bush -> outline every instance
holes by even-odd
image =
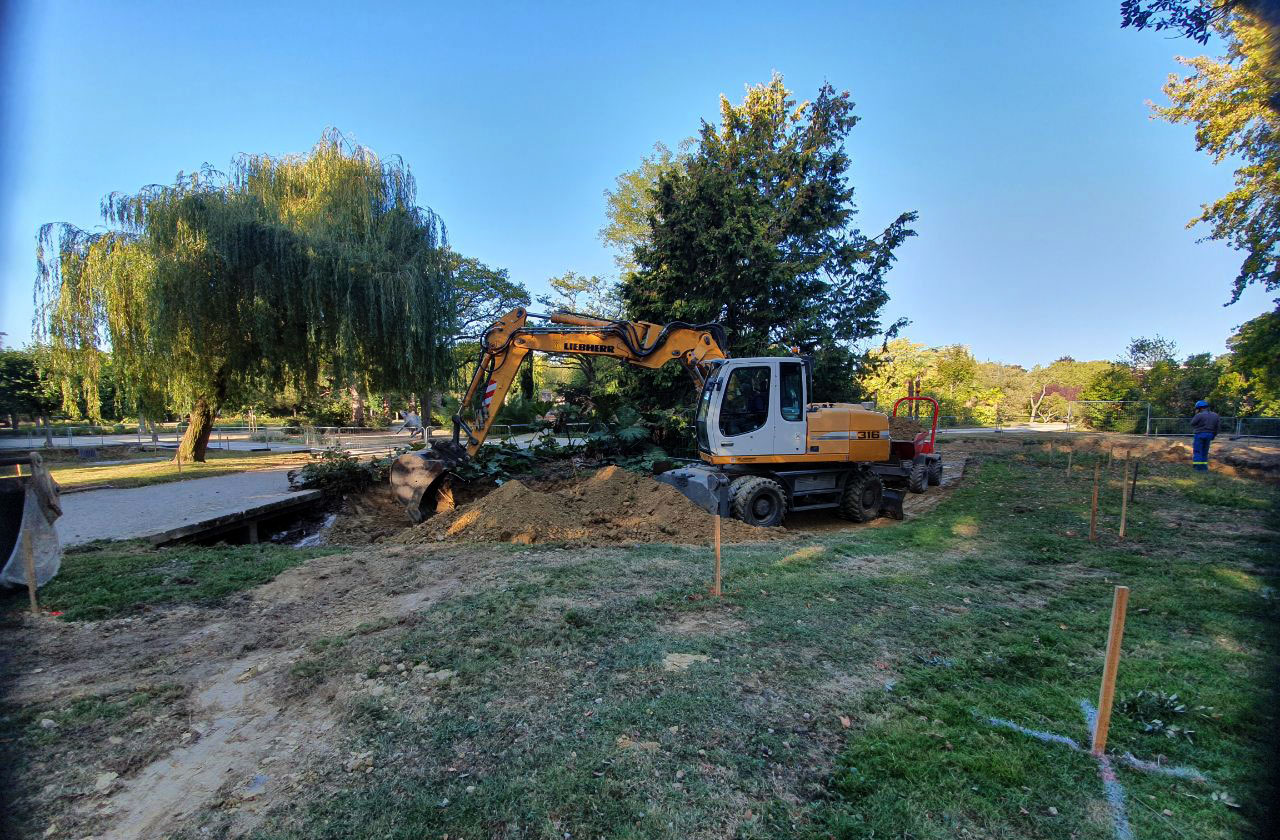
[[[330,449],[312,456],[312,460],[299,469],[289,472],[289,483],[296,489],[318,489],[332,495],[362,492],[373,484],[387,480],[389,469],[394,456],[373,461],[363,461],[340,450]]]

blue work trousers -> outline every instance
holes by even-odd
[[[1214,436],[1210,433],[1206,432],[1198,432],[1194,435],[1193,448],[1193,459],[1192,461],[1193,469],[1197,471],[1208,471],[1208,456],[1210,443]]]

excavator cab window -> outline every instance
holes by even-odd
[[[783,420],[793,422],[802,420],[804,416],[803,382],[804,377],[801,363],[783,362],[780,366],[780,409]]]
[[[714,393],[719,388],[719,380],[713,376],[705,382],[700,398],[696,414],[696,429],[697,445],[700,450],[710,451],[710,444],[707,426],[707,420]]]
[[[768,366],[753,366],[733,368],[726,385],[720,411],[720,432],[727,437],[750,433],[763,427],[768,419],[770,383],[770,370]]]

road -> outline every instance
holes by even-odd
[[[164,533],[177,528],[296,497],[288,490],[287,469],[274,469],[159,484],[136,488],[94,490],[66,494],[61,497],[63,515],[56,523],[56,529],[64,545],[71,546],[101,539],[113,540],[142,538]]]

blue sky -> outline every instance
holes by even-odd
[[[4,189],[0,193],[0,329],[17,345],[29,338],[36,228],[48,220],[96,226],[101,196],[170,179],[207,161],[222,168],[238,152],[301,153],[331,124],[381,154],[401,154],[417,176],[420,201],[443,216],[455,249],[509,272],[537,293],[554,274],[613,272],[612,256],[599,242],[606,188],[661,140],[673,146],[717,114],[720,93],[734,99],[777,69],[801,99],[813,94],[824,79],[851,91],[862,121],[849,142],[862,229],[876,233],[902,210],[919,211],[918,237],[908,242],[890,276],[886,322],[903,315],[914,321],[906,336],[930,344],[964,343],[980,357],[1031,365],[1059,357],[1116,358],[1132,335],[1164,334],[1186,352],[1221,352],[1233,327],[1271,307],[1256,289],[1234,306],[1223,308],[1240,259],[1183,227],[1200,205],[1228,189],[1232,174],[1195,151],[1191,130],[1150,120],[1145,100],[1156,99],[1176,54],[1204,51],[1191,41],[1119,29],[1118,0],[1003,3],[908,2],[805,4],[702,3],[572,4],[226,4],[17,2],[8,25]]]

